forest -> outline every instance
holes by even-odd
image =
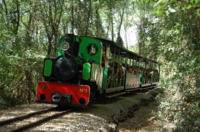
[[[82,36],[93,36],[103,38],[114,41],[118,44],[141,55],[157,61],[161,63],[161,74],[159,86],[165,90],[158,98],[160,102],[158,117],[161,121],[169,123],[176,124],[176,131],[198,131],[200,128],[200,45],[200,0],[38,0],[0,0],[0,69],[0,108],[5,108],[17,105],[31,103],[35,101],[35,90],[37,82],[42,80],[43,58],[50,57],[56,54],[59,38],[65,34],[74,34]]]

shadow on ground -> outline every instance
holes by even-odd
[[[132,118],[128,118],[126,121],[119,123],[118,128],[119,131],[127,131],[131,132],[132,131],[136,132],[150,131],[155,131],[155,129],[158,129],[158,125],[159,125],[154,114],[158,112],[158,108],[159,104],[157,101],[154,101],[149,103],[145,106],[141,106],[138,110],[134,112],[134,116]]]

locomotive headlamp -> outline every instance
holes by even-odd
[[[70,44],[68,42],[64,42],[61,47],[64,52],[68,50],[70,48]]]

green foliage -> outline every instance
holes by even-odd
[[[167,122],[171,123],[176,124],[177,128],[176,129],[180,131],[184,130],[193,131],[197,130],[199,125],[197,122],[199,119],[199,111],[200,113],[199,106],[199,101],[200,97],[199,90],[199,83],[198,85],[199,78],[199,74],[200,66],[198,65],[200,62],[196,59],[200,57],[194,56],[187,56],[195,59],[190,60],[188,59],[183,59],[182,56],[177,56],[177,58],[176,62],[172,62],[165,65],[165,67],[163,66],[165,70],[165,78],[160,86],[165,88],[165,95],[162,99],[162,102],[160,106],[162,114],[161,113],[160,117]]]
[[[165,89],[165,93],[161,99],[161,103],[160,108],[161,112],[160,117],[165,121],[176,125],[175,131],[199,131],[200,121],[199,123],[200,117],[199,101],[200,97],[199,90],[200,60],[200,21],[198,12],[200,1],[188,1],[184,0],[180,1],[172,0],[161,0],[154,4],[154,9],[153,13],[156,17],[157,21],[156,23],[152,23],[148,28],[149,32],[145,33],[148,38],[145,42],[147,46],[150,50],[154,49],[160,61],[164,63],[162,66],[162,74],[163,78],[160,86]]]
[[[1,62],[0,71],[0,106],[13,106],[17,104],[29,103],[35,100],[35,88],[38,81],[42,79],[43,58],[46,56],[55,56],[57,50],[57,46],[59,38],[66,33],[70,33],[82,36],[82,35],[109,38],[107,34],[112,34],[116,38],[119,29],[120,22],[114,24],[114,21],[118,21],[123,9],[127,6],[127,2],[121,1],[117,2],[113,0],[111,1],[95,0],[97,1],[87,0],[43,0],[39,1],[35,0],[27,1],[29,0],[2,0],[0,3],[0,51],[0,58]],[[113,22],[113,32],[110,27],[106,30],[104,29]],[[112,19],[109,19],[110,16],[116,16]]]
[[[34,46],[30,49],[25,49],[26,45],[22,38],[16,38],[11,35],[7,34],[10,37],[5,37],[2,39],[0,53],[0,59],[1,63],[0,70],[0,105],[13,106],[17,104],[20,104],[29,102],[34,99],[35,91],[35,85],[39,78],[39,73],[41,73],[42,65],[43,55],[37,51],[37,47],[34,48]],[[15,40],[18,39],[18,42],[22,45],[13,44],[11,40]]]
[[[131,48],[142,55],[152,59],[156,59],[162,63],[162,77],[160,85],[165,91],[161,98],[160,112],[159,116],[163,121],[175,124],[177,131],[198,131],[200,124],[199,106],[200,94],[200,6],[200,0],[160,0],[156,1],[152,0],[128,0],[124,1],[120,0],[65,0],[43,0],[39,1],[35,0],[27,1],[29,0],[3,0],[0,4],[0,59],[1,63],[0,68],[0,106],[12,106],[18,104],[34,102],[35,87],[37,82],[42,79],[43,58],[47,55],[53,55],[57,48],[57,42],[61,35],[68,33],[73,33],[77,35],[84,35],[108,38],[113,40],[117,40],[121,43],[123,42],[120,33],[122,24],[125,30],[137,23],[138,30],[138,42],[139,48],[135,47]],[[126,34],[127,38],[132,36]]]
[[[33,33],[34,27],[33,29],[35,23],[32,22],[30,17],[33,12],[29,11],[32,9],[28,2],[25,1],[21,2],[18,1],[14,3],[10,1],[6,1],[5,4],[0,3],[4,10],[1,10],[0,27],[0,59],[1,63],[0,70],[0,106],[13,106],[17,104],[29,103],[35,100],[35,86],[36,82],[40,79],[41,81],[41,75],[39,75],[41,72],[44,55],[43,49],[46,49],[46,47],[38,37],[37,35]],[[42,45],[37,45],[40,43]],[[21,10],[18,9],[21,7]]]

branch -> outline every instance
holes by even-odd
[[[20,1],[16,0],[17,4],[16,2],[17,6],[17,13],[18,17],[17,21],[16,34],[17,34],[19,28],[20,22],[20,7],[19,2]]]
[[[4,1],[6,0],[3,0],[4,8],[5,6],[5,11],[6,15],[8,15],[8,11],[6,2]],[[2,7],[3,9],[3,6]]]

